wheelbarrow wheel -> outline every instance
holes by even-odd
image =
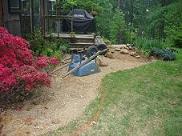
[[[86,54],[87,57],[89,58],[98,52],[98,50],[96,46],[92,46],[88,47]]]

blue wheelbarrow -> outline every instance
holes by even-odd
[[[100,71],[99,67],[96,62],[96,58],[97,56],[102,54],[106,52],[107,52],[108,49],[103,49],[105,50],[99,51],[97,52],[88,58],[82,53],[74,54],[72,56],[71,63],[69,65],[69,69],[68,73],[64,74],[62,77],[62,78],[66,77],[70,74],[72,74],[76,76],[85,76],[96,73]]]

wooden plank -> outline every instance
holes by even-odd
[[[89,48],[87,47],[95,45],[95,34],[74,34],[64,33],[60,33],[58,36],[57,33],[50,33],[52,34],[48,34],[47,33],[46,38],[53,37],[67,39],[69,42],[71,48],[83,48],[81,49],[85,48]]]
[[[93,45],[95,43],[83,43],[79,42],[81,43],[70,43],[68,44],[75,45]]]
[[[83,39],[94,39],[95,38],[94,34],[74,34],[60,33],[59,36],[60,38],[71,39],[69,38]],[[58,37],[58,34],[56,33],[52,33],[50,34],[46,34],[47,39],[49,37]]]
[[[76,50],[79,51],[83,51],[87,48],[89,47],[87,47],[82,48],[84,47],[80,48],[76,47],[78,48],[72,47],[69,49],[72,51]]]
[[[90,46],[94,46],[92,45],[71,45],[70,48],[73,49],[81,49],[88,48]]]
[[[52,18],[53,19],[72,19],[74,17],[72,16],[57,15],[46,15],[45,18],[48,19]]]

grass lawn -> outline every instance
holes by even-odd
[[[142,135],[151,136],[178,136],[182,135],[182,51],[180,51],[177,56],[177,61],[167,62],[159,61],[137,68],[129,70],[112,73],[108,75],[103,79],[101,88],[100,95],[86,110],[85,116],[90,117],[94,116],[96,112],[100,111],[97,123],[91,128],[82,133],[83,136],[123,136],[127,135],[134,136],[144,136]],[[63,131],[67,133],[74,131],[74,129],[86,120],[83,116],[82,121],[77,121],[77,123],[70,125],[65,129],[65,128],[60,129],[51,135],[57,135],[62,134],[64,135]]]

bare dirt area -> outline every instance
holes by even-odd
[[[102,79],[106,74],[120,70],[128,69],[140,66],[150,62],[146,59],[133,57],[128,54],[120,54],[120,52],[115,52],[117,53],[113,53],[114,58],[112,59],[104,57],[101,57],[104,62],[109,65],[105,67],[100,67],[101,71],[99,73],[83,77],[78,77],[70,76],[62,80],[61,81],[60,74],[66,72],[66,70],[60,71],[59,70],[53,78],[52,88],[44,88],[40,97],[26,101],[20,109],[9,109],[5,111],[1,112],[1,123],[3,126],[2,130],[2,134],[4,134],[7,136],[35,136],[40,135],[64,126],[69,122],[83,115],[85,107],[93,100],[95,99],[98,93],[98,89],[100,85]]]

